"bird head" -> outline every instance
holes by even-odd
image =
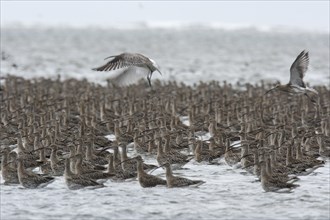
[[[153,66],[155,70],[159,72],[160,74],[161,76],[162,74],[159,69],[159,65],[152,59],[150,57],[149,59]]]

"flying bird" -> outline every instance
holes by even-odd
[[[112,78],[112,81],[119,85],[124,84],[131,80],[133,77],[136,78],[142,74],[147,75],[147,79],[150,87],[151,85],[151,79],[153,71],[158,71],[162,76],[162,74],[158,68],[158,66],[155,61],[141,54],[135,53],[122,53],[122,54],[105,58],[106,59],[113,58],[105,64],[97,68],[93,68],[92,70],[99,71],[110,71],[119,70],[118,75]]]
[[[272,91],[278,90],[284,92],[292,94],[303,94],[307,96],[311,101],[312,103],[316,103],[316,100],[310,96],[311,93],[314,97],[319,95],[318,94],[318,93],[315,89],[307,87],[303,79],[307,71],[309,63],[309,52],[304,50],[297,56],[297,57],[293,63],[290,68],[290,80],[288,84],[282,85],[278,84],[273,88],[269,90],[264,94],[266,94]]]

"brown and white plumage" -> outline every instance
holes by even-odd
[[[297,93],[303,94],[307,96],[313,103],[316,103],[315,97],[317,97],[318,93],[315,89],[307,87],[303,80],[303,79],[306,74],[308,68],[309,62],[309,52],[304,50],[297,56],[297,57],[293,63],[290,68],[290,79],[289,83],[285,85],[281,85],[279,84],[277,85],[273,88],[267,91],[266,94],[272,91],[277,90],[292,94]]]
[[[146,173],[143,168],[143,160],[141,156],[136,156],[135,159],[137,163],[137,166],[138,180],[141,186],[145,188],[148,187],[154,187],[158,185],[165,185],[167,184],[166,180],[164,180],[156,176],[151,175]]]
[[[70,169],[70,163],[69,158],[66,158],[65,161],[65,170],[64,175],[66,184],[70,190],[75,190],[87,187],[92,188],[99,188],[104,187],[104,185],[99,183],[92,179],[85,177],[84,177],[81,175],[72,173],[72,172]]]
[[[49,147],[52,149],[50,157],[50,162],[53,176],[62,176],[64,173],[64,160],[59,160],[57,156],[58,149],[57,145],[54,144]]]
[[[109,179],[109,178],[114,176],[114,174],[112,173],[104,172],[97,170],[84,169],[82,165],[83,163],[83,156],[80,154],[78,154],[74,157],[76,157],[75,171],[77,175],[81,175],[84,178],[92,179],[94,180],[105,179]]]
[[[136,177],[136,173],[135,172],[131,172],[125,171],[122,169],[121,165],[116,164],[116,161],[114,160],[115,156],[111,154],[108,156],[109,162],[109,164],[107,172],[111,174],[114,174],[114,177],[112,177],[113,182],[114,181],[123,181],[127,179],[134,178]]]
[[[203,181],[201,180],[192,180],[185,178],[177,176],[174,176],[172,172],[171,166],[169,163],[165,163],[163,166],[165,166],[166,170],[166,176],[167,186],[168,188],[179,187],[183,187],[193,185],[198,186],[206,182]]]
[[[122,168],[124,171],[129,172],[137,173],[137,164],[135,161],[131,160],[130,159],[127,155],[127,147],[125,143],[121,143],[119,144],[122,150],[121,153],[121,162]],[[150,170],[156,168],[156,166],[155,165],[142,163],[144,171],[145,170]]]
[[[290,81],[289,83],[293,85],[297,85],[301,87],[306,88],[306,86],[303,80],[304,77],[308,68],[309,62],[309,55],[308,51],[303,50],[297,57],[295,61],[293,63],[290,68]]]
[[[170,148],[166,143],[165,148],[166,152],[163,151],[163,147],[161,146],[161,142],[162,142],[161,138],[157,138],[157,156],[156,158],[159,165],[161,166],[166,163],[169,163],[173,165],[175,164],[174,168],[180,168],[190,161],[189,160],[188,156],[181,153],[177,151],[168,148]]]
[[[263,162],[260,162],[261,170],[261,185],[265,192],[276,192],[283,189],[287,189],[289,191],[299,186],[295,184],[286,182],[286,178],[284,182],[283,179],[284,178],[281,178],[270,176],[267,174],[265,161],[261,161]]]
[[[98,71],[109,71],[120,70],[117,76],[111,78],[111,81],[117,84],[121,85],[125,84],[130,81],[131,81],[132,77],[136,77],[141,74],[147,75],[148,82],[151,87],[151,78],[153,71],[157,71],[161,74],[155,61],[141,54],[135,53],[124,53],[114,56],[110,56],[104,59],[113,58],[105,64],[97,68],[93,68],[93,70]]]
[[[39,175],[32,172],[27,172],[24,167],[22,158],[19,158],[18,161],[18,166],[17,170],[19,181],[20,183],[23,187],[32,189],[37,188],[41,188],[46,186],[51,183],[55,180],[54,177],[46,176]]]
[[[14,161],[8,162],[9,152],[10,152],[9,147],[5,147],[3,151],[2,158],[1,169],[2,173],[2,177],[5,181],[4,183],[5,185],[14,184],[19,184],[18,174],[17,173],[17,169],[10,166],[10,163],[16,163],[16,161]]]

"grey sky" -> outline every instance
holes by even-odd
[[[48,1],[44,2],[38,1],[1,1],[1,25],[7,25],[16,22],[27,24],[32,24],[39,23],[47,25],[56,25],[61,24],[77,26],[84,26],[88,25],[105,26],[123,25],[136,22],[169,22],[208,23],[213,22],[227,24],[235,24],[263,26],[283,26],[296,27],[301,29],[314,30],[329,32],[329,1],[248,1],[234,1],[230,2],[224,1],[218,1],[202,2],[197,1],[189,2],[185,1],[177,2],[166,2],[162,1],[152,2],[134,2],[78,1]]]

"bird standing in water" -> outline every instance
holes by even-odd
[[[303,94],[307,96],[310,100],[311,102],[315,104],[316,102],[315,97],[318,97],[318,93],[315,89],[307,87],[303,80],[303,78],[305,75],[308,68],[309,62],[309,55],[308,51],[303,50],[297,57],[295,61],[293,63],[290,68],[290,80],[288,84],[282,85],[278,84],[273,88],[269,90],[264,94],[266,94],[272,91],[277,90],[288,93],[293,94]]]
[[[112,81],[117,84],[121,85],[126,83],[132,79],[132,77],[137,77],[139,73],[147,74],[148,82],[151,87],[151,79],[153,71],[158,71],[162,76],[162,74],[158,68],[158,66],[155,61],[141,54],[135,53],[123,53],[116,56],[110,56],[104,59],[113,58],[105,64],[97,68],[93,68],[93,70],[98,71],[111,71],[115,70],[120,69],[118,75],[112,78]]]

